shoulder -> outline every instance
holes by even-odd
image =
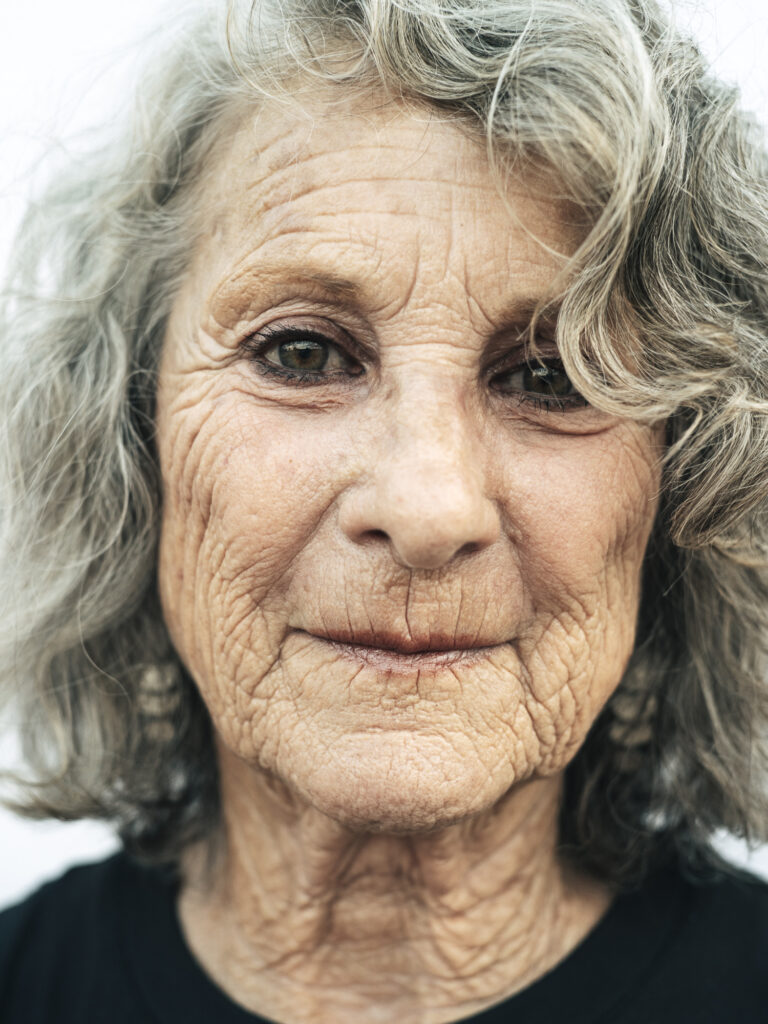
[[[723,1024],[727,1021],[762,1021],[768,1005],[768,973],[764,968],[768,958],[768,883],[748,873],[735,869],[732,875],[722,874],[707,881],[688,877],[679,879],[682,892],[682,913],[646,979],[645,991],[651,1005],[664,1007],[669,1020],[695,1020],[701,1024]]]
[[[740,951],[741,955],[759,953],[761,960],[768,954],[768,882],[743,870],[735,869],[733,875],[721,875],[708,881],[686,879],[689,905],[688,931],[698,935],[703,946],[714,948],[722,955],[723,941],[727,939],[734,952]]]
[[[119,912],[115,895],[130,876],[131,869],[122,853],[100,862],[72,868],[59,878],[47,883],[21,902],[0,912],[0,1017],[4,1022],[57,1020],[65,1024],[70,1021],[90,1019],[88,1008],[98,1003],[99,989],[110,984],[125,987],[117,976],[123,959],[115,922]]]
[[[99,903],[99,899],[115,874],[119,872],[123,855],[116,854],[103,861],[70,868],[60,877],[46,883],[20,902],[0,911],[0,963],[4,963],[14,947],[32,939],[41,926],[59,931],[84,923],[92,914]]]
[[[71,868],[62,876],[43,885],[24,900],[0,912],[0,973],[7,965],[9,960],[20,953],[27,943],[39,941],[43,929],[46,933],[50,929],[61,931],[73,926],[72,912],[77,909],[77,917],[82,922],[88,915],[88,909],[104,882],[104,877],[109,871],[113,857],[107,861]]]

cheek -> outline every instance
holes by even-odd
[[[286,429],[253,402],[231,394],[219,399],[210,395],[174,414],[173,408],[159,424],[161,470],[164,484],[163,520],[159,559],[159,583],[163,610],[174,644],[210,706],[226,704],[233,683],[252,691],[255,678],[267,671],[285,630],[285,604],[292,563],[313,535],[343,481],[343,459],[333,437],[293,418]]]
[[[532,591],[545,601],[552,597],[559,606],[567,593],[587,611],[604,598],[604,587],[617,585],[619,594],[633,598],[641,562],[656,509],[658,478],[642,428],[626,423],[590,438],[571,438],[557,450],[529,452],[508,484],[511,501],[509,513],[518,534],[522,573]]]
[[[597,436],[567,439],[559,450],[536,451],[531,447],[508,475],[507,486],[516,499],[507,507],[517,535],[521,583],[527,593],[528,616],[521,628],[518,651],[526,680],[524,711],[536,736],[555,736],[557,741],[548,744],[539,769],[544,775],[562,769],[582,743],[591,724],[620,681],[634,645],[643,558],[656,510],[659,474],[648,430],[632,424],[622,424]]]

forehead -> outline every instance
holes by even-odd
[[[273,265],[276,273],[292,261],[304,273],[336,280],[340,290],[355,290],[358,277],[401,277],[404,288],[417,263],[423,284],[459,278],[468,287],[524,269],[529,279],[550,280],[584,236],[585,224],[577,209],[559,196],[554,178],[534,173],[511,179],[501,189],[488,161],[484,140],[441,112],[388,102],[357,101],[342,109],[319,98],[309,104],[267,104],[244,120],[218,157],[203,194],[203,214],[207,225],[202,252],[209,275],[230,278],[240,263],[247,264],[258,258],[266,270]]]

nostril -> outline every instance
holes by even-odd
[[[481,549],[482,545],[476,542],[468,542],[461,547],[456,554],[459,555],[468,555],[472,554]]]
[[[378,529],[373,529],[365,532],[364,537],[374,540],[380,540],[389,541],[389,535],[384,530]]]

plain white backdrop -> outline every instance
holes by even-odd
[[[37,178],[36,165],[52,148],[61,154],[86,148],[88,127],[110,119],[126,107],[143,55],[160,31],[171,29],[175,18],[197,6],[196,0],[134,0],[129,4],[106,3],[102,0],[41,0],[16,5],[7,0],[0,6],[0,266],[6,260],[16,224]],[[741,86],[744,106],[758,114],[764,125],[768,125],[768,9],[765,0],[676,0],[677,17],[697,37],[721,77]],[[25,822],[0,809],[0,907],[15,900],[74,863],[100,858],[118,846],[110,830],[99,823]],[[750,854],[742,845],[724,836],[722,846],[731,858],[768,878],[768,847]],[[16,763],[15,747],[10,737],[0,738],[0,764],[7,766]]]

